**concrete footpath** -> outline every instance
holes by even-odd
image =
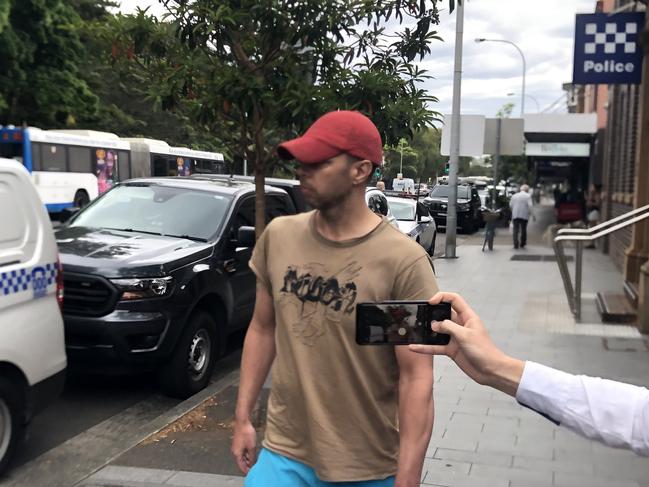
[[[530,224],[530,242],[525,250],[513,251],[508,229],[499,229],[494,252],[481,252],[482,236],[461,237],[456,260],[437,259],[435,263],[441,288],[461,293],[482,317],[497,345],[516,357],[533,360],[571,372],[600,376],[646,386],[649,381],[649,356],[646,337],[641,336],[633,326],[601,324],[595,311],[594,293],[598,291],[622,291],[622,277],[607,257],[595,250],[585,250],[584,271],[584,321],[576,324],[569,311],[556,262],[549,261],[529,261],[511,260],[514,255],[551,255],[552,251],[543,236],[552,213],[551,207],[538,210],[538,222]],[[607,448],[561,429],[502,394],[471,382],[447,358],[437,358],[435,362],[435,427],[428,451],[421,482],[422,486],[468,487],[583,487],[644,487],[649,485],[649,461],[629,452]],[[78,485],[147,487],[158,486],[242,486],[242,482],[228,455],[231,420],[236,388],[232,386],[125,454]],[[259,433],[263,434],[263,406],[258,415]]]

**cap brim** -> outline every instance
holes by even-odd
[[[280,158],[287,160],[295,159],[304,164],[314,164],[326,161],[341,154],[343,151],[312,137],[304,136],[280,144],[276,150]]]

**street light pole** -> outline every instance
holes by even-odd
[[[521,49],[514,43],[510,41],[501,39],[496,39],[476,38],[475,41],[476,43],[489,42],[497,42],[509,44],[515,47],[519,53],[521,57],[523,66],[522,79],[521,107],[521,118],[523,118],[525,111],[525,105],[526,73],[526,61],[523,53]]]
[[[461,95],[462,55],[463,39],[464,5],[465,1],[459,1],[457,7],[454,70],[450,150],[448,187],[449,185],[449,195],[447,208],[445,258],[456,258],[457,211],[457,190],[460,148],[460,125]]]

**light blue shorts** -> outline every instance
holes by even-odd
[[[358,481],[352,482],[326,482],[318,479],[313,468],[299,462],[263,448],[260,453],[257,461],[246,477],[243,487],[362,487],[394,487],[394,476],[381,480]]]

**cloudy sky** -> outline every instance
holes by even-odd
[[[462,88],[462,113],[483,114],[491,117],[507,102],[515,102],[514,114],[518,114],[520,110],[522,79],[522,63],[520,55],[514,47],[503,43],[475,43],[474,38],[503,39],[516,43],[524,53],[527,65],[525,113],[537,112],[537,103],[542,111],[563,95],[562,83],[571,81],[572,71],[574,25],[576,13],[590,13],[594,11],[595,0],[468,0],[465,8],[463,77]],[[419,64],[435,77],[425,84],[426,89],[440,100],[435,110],[449,114],[452,101],[453,68],[455,36],[455,15],[448,15],[446,1],[439,4],[441,10],[439,32],[444,41],[432,44],[432,53]],[[157,0],[122,0],[120,9],[124,12],[133,12],[138,6],[143,8],[151,5],[151,13],[163,12]],[[557,109],[565,111],[565,103],[561,103]]]

